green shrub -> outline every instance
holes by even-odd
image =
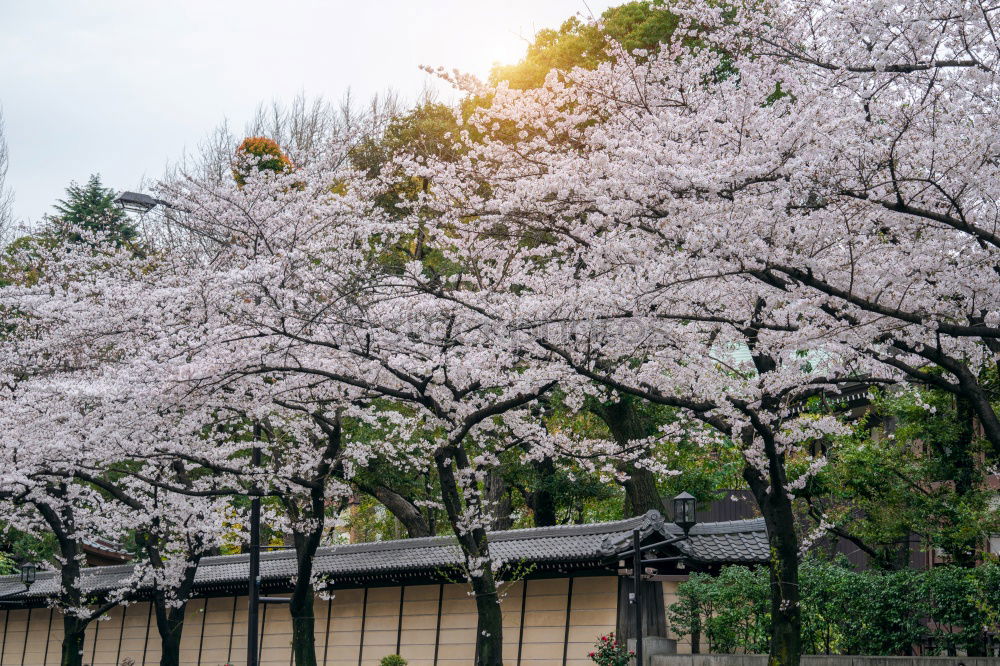
[[[380,666],[407,666],[408,663],[406,659],[397,654],[393,654],[383,657],[380,661]]]
[[[973,569],[950,566],[938,567],[927,571],[859,572],[837,563],[807,560],[800,566],[803,653],[811,654],[905,655],[926,638],[935,638],[938,650],[963,651],[971,655],[985,655],[987,634],[1000,629],[1000,564],[990,563]],[[668,619],[675,634],[691,637],[692,646],[718,653],[767,653],[770,621],[769,578],[767,568],[725,567],[717,577],[695,573],[677,588],[678,601],[668,608]]]

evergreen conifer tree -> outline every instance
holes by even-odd
[[[114,201],[116,194],[112,189],[103,187],[98,173],[90,176],[86,184],[82,186],[73,181],[66,191],[67,195],[65,199],[61,199],[55,207],[58,214],[49,218],[50,233],[62,240],[77,243],[84,241],[79,230],[103,233],[108,234],[111,241],[118,245],[123,245],[134,241],[138,235],[138,231],[123,209],[119,208]]]

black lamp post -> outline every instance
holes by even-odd
[[[290,602],[290,598],[261,596],[260,552],[271,547],[261,545],[260,536],[261,490],[257,485],[252,488],[250,523],[248,606],[247,666],[259,666],[259,604],[286,604]],[[251,462],[255,469],[259,469],[261,465],[261,451],[256,442],[251,454]],[[260,424],[255,424],[254,431],[255,440],[260,438]]]
[[[696,499],[689,493],[683,492],[672,499],[674,523],[683,531],[682,535],[659,542],[642,546],[640,529],[633,530],[633,549],[621,555],[624,557],[632,556],[633,568],[634,590],[631,601],[635,606],[636,666],[644,666],[643,657],[642,595],[641,590],[642,574],[645,564],[651,564],[682,561],[684,556],[643,559],[643,553],[651,550],[678,543],[689,538],[689,532],[696,523]]]

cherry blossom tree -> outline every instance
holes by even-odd
[[[489,469],[496,464],[497,446],[506,446],[499,432],[515,432],[526,427],[519,411],[555,385],[550,368],[529,364],[519,349],[504,342],[505,329],[452,302],[413,290],[383,256],[400,232],[399,224],[374,204],[373,187],[335,156],[286,172],[251,171],[243,185],[191,179],[169,183],[162,194],[185,213],[184,224],[212,240],[217,250],[201,268],[185,267],[187,318],[200,324],[183,326],[185,364],[176,368],[176,376],[195,392],[207,392],[263,420],[266,410],[298,411],[329,437],[340,430],[345,417],[391,432],[376,452],[366,440],[344,443],[343,474],[377,454],[416,470],[434,470],[440,482],[443,504],[459,542],[480,616],[480,663],[500,664],[501,620],[495,577],[504,564],[491,558],[486,533],[491,511],[483,491]],[[305,443],[311,436],[300,430],[292,439]],[[239,406],[250,395],[253,407]],[[301,483],[319,493],[320,486]],[[408,270],[421,270],[418,260]]]
[[[174,447],[194,447],[204,440],[191,416],[179,418],[147,375],[122,369],[147,337],[146,323],[120,300],[134,276],[150,269],[147,262],[93,233],[87,243],[69,246],[40,239],[23,243],[9,266],[11,281],[1,296],[7,323],[3,360],[3,437],[0,442],[6,474],[0,480],[0,493],[10,504],[12,514],[25,529],[47,529],[55,536],[59,551],[60,589],[50,602],[63,613],[64,632],[62,664],[81,664],[84,630],[118,603],[130,603],[150,591],[162,642],[161,664],[177,665],[186,602],[191,598],[198,560],[217,545],[223,528],[224,491],[215,489],[215,479],[195,479],[177,458],[163,455],[162,441]],[[139,547],[134,571],[112,590],[94,591],[83,570],[83,542],[99,536],[116,539],[132,536]],[[167,481],[185,492],[170,492]]]
[[[702,4],[671,8],[687,18],[687,36],[656,53],[618,53],[594,70],[553,71],[540,90],[486,89],[468,77],[452,77],[461,88],[492,103],[471,113],[454,139],[460,158],[446,163],[416,156],[404,166],[432,182],[426,204],[439,208],[439,234],[465,272],[468,288],[447,296],[533,336],[533,343],[589,380],[684,412],[742,445],[747,464],[744,475],[768,524],[773,549],[772,662],[797,663],[799,657],[797,563],[800,548],[790,502],[822,460],[803,445],[839,430],[836,420],[802,413],[808,398],[851,382],[893,381],[905,377],[941,385],[967,401],[989,433],[994,416],[980,373],[995,370],[996,271],[995,140],[989,117],[996,112],[994,9],[970,3],[882,5],[776,2],[715,9]],[[425,290],[443,296],[432,282],[423,281]]]

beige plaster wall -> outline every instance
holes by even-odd
[[[339,590],[329,599],[316,599],[316,645],[318,659],[326,666],[376,666],[381,658],[398,650],[414,666],[454,666],[470,664],[475,659],[476,604],[466,584],[436,584]],[[505,663],[532,666],[563,664],[579,666],[590,663],[586,656],[598,635],[614,630],[617,598],[617,578],[608,576],[517,581],[503,586],[502,603]],[[220,666],[246,663],[247,597],[221,597],[192,600],[187,607],[181,647],[181,663],[192,666]],[[159,637],[154,616],[148,603],[117,607],[87,629],[83,663],[89,666],[119,666],[124,658],[132,658],[136,666],[156,665],[159,659]],[[0,610],[0,666],[58,666],[63,616],[48,609]],[[291,621],[286,606],[270,605],[261,607],[261,666],[290,666]]]

